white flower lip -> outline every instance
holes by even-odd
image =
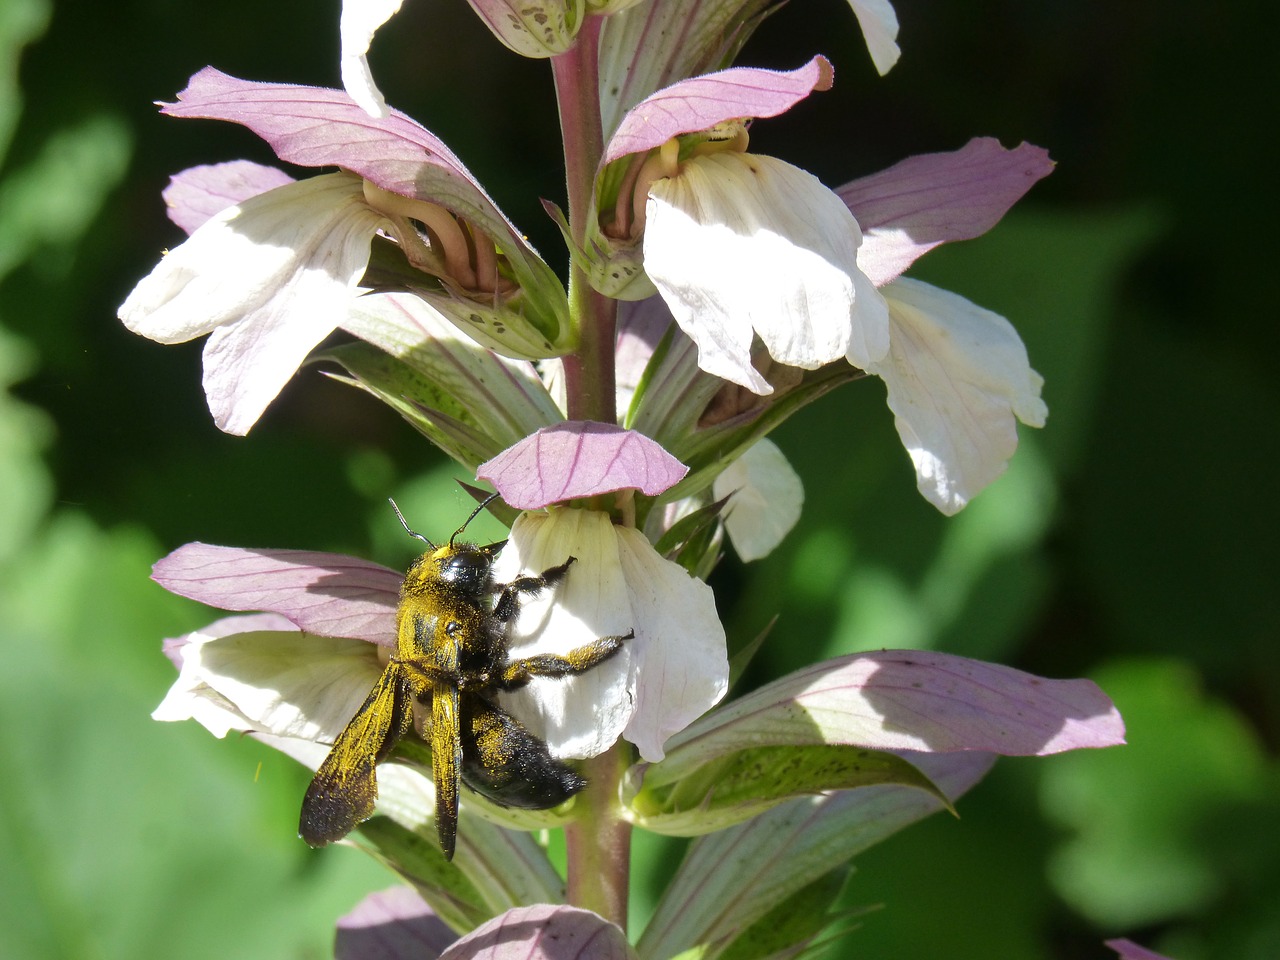
[[[225,737],[230,731],[245,731],[330,744],[365,698],[381,669],[375,646],[364,641],[319,637],[298,631],[256,630],[216,635],[216,631],[196,631],[182,647],[183,661],[179,676],[151,717],[166,721],[195,719],[216,736]],[[244,617],[246,623],[258,618]]]
[[[375,32],[399,10],[403,0],[344,0],[340,20],[340,38],[341,44],[340,67],[343,85],[354,101],[373,118],[384,118],[389,112],[386,103],[372,76],[366,57]]]
[[[204,355],[204,386],[218,428],[240,436],[248,431],[316,344],[343,323],[369,259],[369,245],[383,218],[364,204],[360,178],[337,172],[287,184],[250,198],[212,217],[163,258],[151,274],[141,280],[119,309],[119,317],[131,331],[162,343],[178,343],[211,333]]]
[[[1040,395],[1043,379],[1031,368],[1024,345],[1008,320],[959,296],[921,282],[902,278],[883,288],[891,313],[891,348],[885,360],[867,369],[885,381],[898,432],[916,468],[919,491],[944,514],[953,515],[1004,471],[1018,444],[1016,420],[1037,428],[1044,425],[1048,410]]]
[[[761,439],[748,449],[716,478],[713,484],[713,499],[729,498],[725,513],[725,529],[739,556],[745,562],[761,559],[771,553],[800,519],[805,494],[801,480],[780,449],[769,439]]]
[[[721,153],[689,160],[675,177],[655,181],[650,190],[644,239],[645,267],[682,329],[698,346],[701,369],[766,396],[773,389],[751,364],[751,343],[757,334],[776,362],[811,370],[844,357],[860,368],[883,358],[889,347],[887,306],[856,263],[862,233],[845,203],[810,174],[775,158],[744,154]]]
[[[621,735],[636,745],[644,760],[661,760],[665,741],[715,704],[727,690],[728,667],[725,637],[710,588],[658,554],[638,530],[614,526],[605,513],[560,508],[549,514],[525,513],[517,521],[493,571],[500,582],[561,563],[570,555],[577,558],[563,582],[524,603],[511,634],[512,658],[548,652],[561,653],[604,636],[635,633],[618,654],[584,674],[567,679],[535,679],[526,689],[502,696],[502,704],[546,742],[557,757],[590,757],[605,752]]]

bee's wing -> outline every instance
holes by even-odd
[[[433,683],[431,741],[433,776],[436,793],[437,827],[441,846],[446,859],[451,860],[454,852],[458,814],[458,800],[462,751],[460,732],[459,704],[460,697],[457,685]]]
[[[340,734],[306,791],[300,816],[299,833],[310,846],[317,847],[341,839],[359,823],[373,815],[377,793],[375,768],[412,726],[412,702],[407,680],[400,665],[394,661],[389,663],[365,701]]]

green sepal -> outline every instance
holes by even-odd
[[[717,960],[781,960],[803,954],[818,935],[836,919],[832,909],[842,892],[852,868],[843,866],[826,874],[779,903],[757,920],[716,954]]]
[[[778,620],[776,613],[760,632],[750,641],[732,654],[730,658],[729,684],[731,690],[735,687],[758,651],[762,648],[764,642],[772,631]]]
[[[678,328],[674,321],[669,325],[653,351],[634,390],[622,425],[628,429],[634,429],[638,413],[643,407],[656,373],[661,369],[671,349]]]
[[[450,457],[471,471],[503,449],[495,440],[466,422],[467,412],[459,409],[454,399],[429,380],[399,361],[364,343],[352,343],[331,349],[316,356],[315,360],[330,360],[342,366],[349,376],[330,372],[331,379],[362,389],[391,408]],[[445,410],[455,410],[460,416],[453,417]],[[439,403],[443,410],[432,406],[432,401]]]
[[[356,844],[410,883],[443,921],[460,934],[466,932],[490,919],[490,913],[479,890],[456,866],[445,860],[438,843],[400,825],[387,816],[377,816],[361,824],[351,838]]]
[[[353,836],[359,845],[411,883],[433,910],[453,929],[463,934],[512,907],[564,902],[565,891],[562,880],[539,845],[526,833],[507,830],[473,817],[459,822],[458,848],[453,861],[446,861],[434,833],[434,819],[413,830],[386,816],[377,816],[362,824]]]
[[[580,264],[592,288],[613,300],[638,301],[657,294],[657,289],[643,268],[644,256],[642,243],[634,241],[615,240],[592,226],[587,237],[588,248],[583,254]]]
[[[561,413],[530,363],[501,357],[462,334],[436,310],[409,294],[369,294],[355,300],[345,327],[361,339],[318,354],[316,360],[333,360],[345,369],[350,378],[344,381],[362,388],[393,408],[453,458],[472,468],[539,429],[561,419]]]
[[[690,770],[678,761],[673,768],[664,769],[664,763],[637,766],[628,771],[628,786],[635,788],[627,799],[633,822],[656,833],[677,836],[698,836],[745,821],[788,799],[829,791],[888,784],[919,788],[933,795],[950,808],[946,795],[920,770],[896,754],[847,745],[831,744],[823,745],[767,745],[737,750]]]
[[[729,497],[698,508],[676,521],[659,539],[655,547],[658,553],[680,564],[693,575],[705,580],[719,557],[724,528],[717,522]]]
[[[904,786],[886,786],[871,790],[836,791],[785,802],[742,824],[695,839],[664,892],[636,948],[641,957],[657,960],[696,950],[693,955],[712,960],[721,946],[728,944],[780,904],[834,870],[843,868],[853,856],[944,806],[932,794]],[[989,753],[921,754],[918,763],[951,798],[959,797],[986,773],[994,759]]]

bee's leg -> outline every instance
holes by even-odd
[[[521,594],[534,594],[561,581],[571,565],[577,560],[571,555],[564,563],[547,569],[537,576],[522,576],[504,585],[494,605],[493,614],[497,620],[504,623],[510,621],[519,609],[519,598]]]
[[[574,649],[563,655],[545,654],[514,660],[507,664],[494,685],[504,690],[513,690],[522,687],[535,677],[564,677],[583,673],[603,662],[618,652],[626,640],[634,639],[634,631],[629,631],[626,635],[608,636]]]

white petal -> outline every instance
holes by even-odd
[[[183,664],[177,681],[152,716],[158,720],[195,719],[220,738],[233,729],[331,743],[367,696],[381,670],[376,647],[364,641],[319,637],[299,632],[256,632],[212,638],[195,633],[183,648]]]
[[[883,76],[895,65],[900,55],[900,50],[896,42],[899,26],[896,14],[889,0],[848,0],[857,19],[877,71]]]
[[[775,361],[809,370],[849,355],[859,367],[882,357],[888,348],[887,311],[873,285],[860,273],[856,261],[861,232],[845,204],[810,174],[774,158],[748,154],[721,153],[689,160],[676,177],[655,181],[649,191],[644,242],[645,267],[682,329],[698,344],[700,368],[764,395],[773,390],[750,363],[752,336],[758,334]]]
[[[619,538],[619,554],[636,621],[635,653],[639,660],[634,712],[623,736],[636,745],[643,760],[655,763],[663,758],[665,741],[706,712],[724,696],[728,686],[728,665],[725,633],[718,616],[711,588],[656,552],[642,534],[632,528],[615,528]]]
[[[545,652],[562,653],[607,635],[636,633],[613,658],[574,678],[536,680],[522,691],[502,695],[502,704],[549,744],[555,756],[584,757],[602,754],[621,734],[636,744],[645,760],[661,760],[663,742],[721,699],[727,687],[728,670],[725,637],[710,588],[660,556],[639,531],[613,526],[605,513],[561,508],[548,514],[525,513],[518,519],[493,573],[504,583],[520,574],[537,573],[574,555],[577,559],[561,585],[525,602],[512,632],[511,656],[518,657]]]
[[[340,61],[343,86],[357,104],[371,116],[377,118],[386,117],[389,113],[384,98],[373,80],[367,60],[367,55],[373,36],[377,29],[399,10],[402,0],[344,0],[340,20],[341,57]]]
[[[626,634],[635,624],[618,554],[617,538],[606,513],[564,509],[547,514],[525,513],[518,518],[493,571],[500,583],[562,564],[570,555],[577,558],[562,582],[538,596],[522,600],[521,613],[510,629],[510,655],[517,658],[542,653],[564,653],[604,636]],[[522,690],[501,696],[502,705],[546,741],[555,756],[581,758],[599,755],[609,748],[622,733],[634,709],[627,689],[631,686],[635,644],[629,641],[617,655],[579,676],[561,679],[537,678]]]
[[[1018,444],[1015,418],[1030,426],[1043,427],[1048,411],[1039,394],[1044,380],[1030,367],[1024,344],[1006,319],[955,294],[918,281],[901,278],[881,289],[890,304],[891,344],[888,358],[866,369],[884,379],[898,432],[916,467],[919,491],[944,514],[953,515],[1004,471]]]
[[[205,390],[218,427],[230,433],[245,434],[296,370],[311,349],[344,320],[351,297],[367,264],[371,239],[383,219],[364,203],[360,178],[339,172],[289,184],[249,199],[214,216],[171,252],[140,282],[118,311],[123,322],[133,332],[169,344],[213,332],[205,351]]]
[[[799,520],[804,498],[801,480],[778,447],[767,439],[761,439],[716,478],[713,485],[713,495],[716,500],[732,495],[726,509],[725,524],[726,530],[740,558],[748,562],[763,558],[773,551]]]

